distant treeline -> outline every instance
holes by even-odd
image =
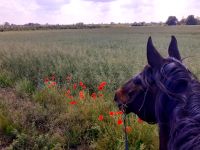
[[[168,26],[175,25],[200,25],[200,17],[194,17],[194,15],[189,15],[187,18],[183,18],[179,21],[176,17],[177,16],[169,16],[166,22],[158,22],[160,23],[152,22],[150,23],[142,22],[136,23],[138,22],[133,23],[132,26],[141,26],[156,25],[170,25]]]
[[[15,31],[38,30],[42,30],[61,29],[88,29],[101,28],[117,26],[143,26],[166,25],[200,25],[200,17],[194,17],[194,15],[190,15],[186,18],[182,18],[180,21],[175,17],[177,16],[169,16],[166,22],[153,22],[149,23],[143,22],[125,23],[116,23],[112,22],[109,24],[86,24],[82,23],[82,22],[71,25],[59,25],[61,24],[54,25],[46,24],[44,25],[36,23],[30,23],[22,25],[19,25],[11,24],[8,22],[6,22],[2,25],[0,25],[0,32],[9,31]]]
[[[43,25],[36,23],[30,23],[22,25],[19,25],[11,24],[7,22],[6,22],[2,25],[0,25],[0,32],[9,31],[18,31],[35,30],[43,30],[60,29],[91,29],[96,28],[107,27],[107,25],[90,24],[79,23],[71,25],[62,25],[56,24],[58,25],[53,25],[47,24]]]

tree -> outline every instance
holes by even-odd
[[[197,25],[198,24],[198,20],[193,16],[195,15],[189,15],[186,20],[186,25]]]
[[[166,22],[167,25],[176,25],[178,22],[178,18],[177,20],[176,16],[169,16]]]
[[[10,25],[10,23],[9,22],[5,22],[4,25],[4,27],[9,27]]]

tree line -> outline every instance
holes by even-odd
[[[85,24],[81,22],[82,23],[78,23],[70,25],[59,25],[61,24],[54,25],[46,24],[44,25],[36,23],[30,23],[22,25],[11,24],[8,22],[6,22],[2,25],[0,25],[0,32],[9,31],[18,31],[35,30],[43,30],[60,29],[90,29],[103,27],[107,27],[106,25],[102,26],[103,25],[93,24]]]
[[[194,17],[194,15],[190,15],[186,18],[182,18],[180,21],[175,17],[177,16],[169,16],[166,22],[167,25],[200,25],[200,17]]]
[[[88,29],[99,28],[112,27],[116,25],[123,25],[128,26],[126,25],[133,26],[145,26],[164,25],[200,25],[200,17],[194,17],[194,15],[190,15],[186,18],[182,18],[180,21],[175,17],[177,16],[169,16],[166,22],[165,23],[161,22],[152,22],[148,23],[144,22],[124,23],[126,24],[120,23],[116,23],[112,22],[109,24],[86,24],[82,23],[82,22],[71,25],[62,25],[58,24],[56,25],[44,24],[44,25],[36,23],[28,23],[23,25],[19,25],[11,24],[8,22],[6,22],[2,25],[0,25],[0,32],[9,31],[15,31],[34,30],[42,30],[61,29]]]

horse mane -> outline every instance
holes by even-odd
[[[183,149],[200,149],[200,101],[200,84],[198,80],[194,79],[191,83],[191,88],[192,90],[188,96],[186,102],[182,104],[177,106],[174,112],[174,113],[173,124],[172,122],[170,137],[168,146],[170,150]]]
[[[168,122],[170,126],[169,140],[168,145],[168,149],[172,150],[183,149],[200,149],[200,92],[200,83],[196,77],[180,62],[170,58],[168,59],[173,61],[164,65],[155,75],[156,80],[155,81],[160,90],[160,95],[162,95],[158,98],[160,106],[164,102],[162,101],[163,95],[168,97],[170,101],[172,108],[170,108],[171,114],[166,122]],[[158,123],[162,123],[158,118]]]

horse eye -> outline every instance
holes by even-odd
[[[128,96],[131,97],[136,93],[133,91],[132,91],[128,93]]]

